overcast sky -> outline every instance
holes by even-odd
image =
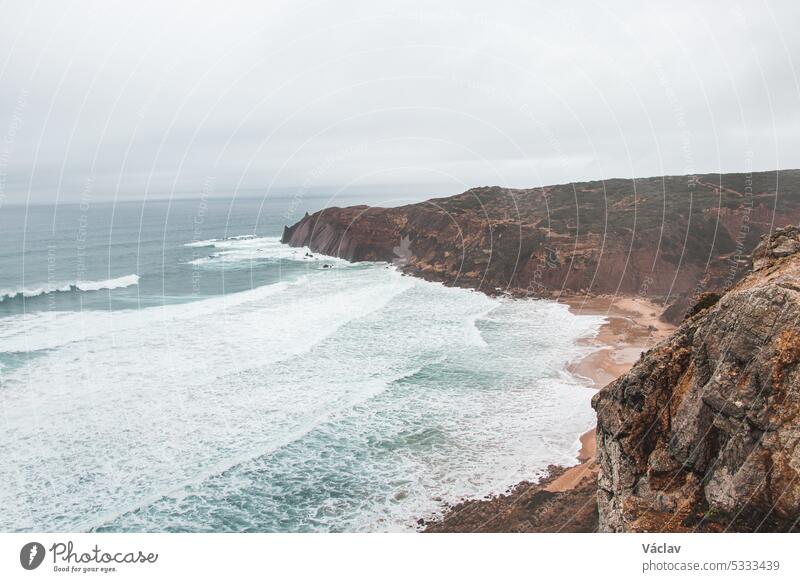
[[[19,0],[0,4],[0,203],[76,201],[88,193],[94,200],[195,195],[211,183],[216,195],[244,192],[271,195],[343,191],[415,199],[460,192],[472,186],[495,184],[524,187],[588,179],[800,167],[799,2],[703,2],[569,2],[389,2],[234,2],[40,2]]]

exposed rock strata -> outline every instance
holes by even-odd
[[[603,531],[797,531],[800,518],[800,230],[794,226],[778,230],[753,253],[753,271],[708,308],[687,319],[672,336],[644,354],[633,368],[596,395],[593,402],[598,418],[598,460],[601,469],[598,485],[599,528]]]

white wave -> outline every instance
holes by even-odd
[[[109,290],[138,285],[140,278],[137,274],[131,274],[106,280],[92,281],[78,281],[70,283],[59,283],[37,287],[27,287],[10,290],[6,289],[0,290],[0,302],[20,297],[31,298],[53,293],[77,291],[83,291],[85,292],[103,290]]]
[[[60,311],[28,313],[7,317],[0,320],[0,349],[5,352],[14,353],[54,349],[90,340],[97,341],[122,334],[128,334],[144,325],[150,327],[177,325],[183,321],[212,317],[218,317],[226,311],[250,303],[268,301],[271,297],[287,290],[291,285],[302,286],[308,279],[302,277],[292,283],[280,282],[237,293],[181,304],[150,307],[142,310],[121,310],[116,312],[95,310],[79,312]]]
[[[186,263],[194,266],[225,264],[263,260],[280,260],[322,262],[339,266],[345,266],[351,264],[341,259],[313,252],[307,247],[292,247],[281,242],[279,237],[257,237],[250,235],[244,235],[223,239],[215,239],[186,243],[184,247],[195,248],[209,248],[217,251],[205,256],[194,258]]]
[[[499,306],[499,302],[495,302],[482,312],[475,313],[465,318],[464,323],[464,336],[466,340],[479,347],[485,347],[488,345],[484,339],[477,325],[478,321],[485,318]]]
[[[108,289],[126,288],[126,287],[138,285],[140,278],[137,274],[133,274],[128,275],[101,281],[92,281],[78,282],[74,285],[81,291],[94,291]]]
[[[588,402],[593,394],[569,375],[556,373],[573,354],[575,339],[590,331],[595,323],[591,318],[574,316],[560,306],[539,302],[496,301],[480,294],[418,282],[381,309],[353,321],[284,370],[271,369],[270,382],[280,385],[284,374],[291,374],[294,398],[306,399],[319,394],[342,394],[341,398],[312,404],[321,412],[351,393],[359,396],[358,404],[347,403],[332,414],[320,415],[312,430],[296,435],[292,443],[280,442],[280,453],[232,465],[179,491],[169,491],[159,500],[112,520],[111,528],[153,531],[175,523],[190,530],[226,530],[230,523],[246,524],[256,530],[375,531],[414,529],[416,519],[441,510],[441,501],[499,493],[523,479],[535,478],[551,463],[568,465],[575,462],[577,437],[591,426],[593,415]],[[485,347],[463,332],[464,321],[474,318],[484,337]],[[322,482],[330,487],[316,495],[314,484]],[[304,501],[299,508],[295,500],[301,495]]]
[[[35,364],[3,372],[4,443],[0,455],[0,530],[76,530],[101,526],[158,531],[171,527],[218,531],[233,523],[261,530],[292,529],[285,520],[312,517],[315,529],[378,530],[406,528],[410,519],[431,514],[446,501],[498,492],[554,463],[567,464],[575,459],[575,437],[591,423],[590,390],[559,372],[575,355],[575,340],[594,330],[596,320],[572,315],[563,306],[541,302],[506,301],[421,281],[378,266],[310,273],[302,279],[182,304],[121,311],[48,312],[6,317],[0,320],[0,351],[39,350]],[[331,488],[309,498],[321,481]],[[359,501],[348,507],[348,495]]]
[[[248,240],[257,238],[256,235],[251,235],[239,235],[220,239],[214,238],[205,240],[193,241],[185,244],[184,247],[198,248],[202,247],[215,246],[220,243],[224,243],[229,241]]]
[[[378,268],[376,273],[352,270],[346,278],[319,273],[300,282],[278,284],[186,304],[119,311],[50,312],[7,317],[0,326],[0,351],[40,350],[37,364],[4,376],[5,445],[0,452],[0,480],[11,485],[0,489],[0,507],[10,512],[0,516],[0,529],[24,529],[28,523],[52,528],[58,513],[67,511],[71,527],[81,526],[98,508],[105,514],[174,487],[247,451],[269,450],[305,426],[314,426],[339,410],[382,388],[374,380],[350,381],[346,371],[354,365],[348,360],[305,358],[311,348],[338,333],[341,327],[385,306],[415,282]],[[62,473],[70,478],[53,482],[55,501],[33,517],[25,507],[11,513],[10,496],[19,494],[22,478],[32,495],[44,495],[46,477],[56,474],[55,462],[62,462]],[[7,471],[19,461],[26,466],[11,476]],[[326,373],[335,375],[338,381],[319,384]]]

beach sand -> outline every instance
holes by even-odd
[[[663,308],[643,298],[601,296],[561,299],[574,314],[606,316],[607,321],[600,329],[597,336],[587,342],[599,348],[580,360],[571,364],[569,369],[572,374],[591,380],[594,388],[602,388],[629,370],[638,359],[642,352],[652,347],[671,332],[675,327],[659,320]],[[581,448],[578,455],[579,464],[570,468],[547,485],[545,491],[562,492],[574,488],[588,475],[595,475],[598,469],[595,461],[596,449],[596,433],[594,428],[580,436]]]

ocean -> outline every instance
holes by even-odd
[[[579,434],[594,425],[588,383],[567,373],[566,365],[591,349],[579,340],[595,335],[602,317],[574,315],[559,303],[496,298],[407,277],[384,263],[351,263],[280,244],[282,227],[327,204],[327,198],[210,199],[0,207],[0,531],[252,531],[275,532],[414,531],[418,519],[438,514],[447,502],[501,492],[524,479],[535,479],[551,464],[575,464]]]

